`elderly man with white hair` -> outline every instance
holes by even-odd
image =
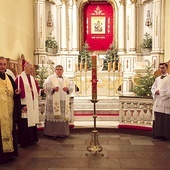
[[[36,125],[39,121],[39,116],[38,101],[39,87],[37,82],[32,75],[33,75],[34,67],[32,63],[27,62],[24,66],[24,71],[19,75],[17,77],[15,81],[18,87],[21,91],[20,95],[21,99],[22,111],[21,116],[21,120],[18,126],[18,134],[19,142],[21,147],[26,148],[30,145],[34,144],[37,142],[38,142],[37,130],[37,126]]]

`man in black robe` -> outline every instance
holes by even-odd
[[[17,139],[16,126],[20,119],[21,115],[21,106],[19,94],[20,93],[19,89],[17,89],[16,85],[12,77],[5,73],[7,65],[7,61],[4,57],[0,56],[0,90],[1,94],[0,99],[0,164],[9,162],[10,161],[14,159],[18,154]],[[10,125],[8,130],[7,125]],[[8,147],[8,143],[9,145],[11,147]]]

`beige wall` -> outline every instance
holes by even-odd
[[[165,56],[164,61],[166,62],[170,60],[170,0],[165,0]]]
[[[34,40],[34,21],[33,16],[34,0],[0,0],[0,55],[13,59],[18,59],[22,53],[23,53],[27,61],[33,62]]]

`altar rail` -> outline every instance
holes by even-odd
[[[151,98],[145,97],[127,96],[119,96],[119,122],[122,123],[134,124],[145,125],[152,125],[153,111],[153,99]]]

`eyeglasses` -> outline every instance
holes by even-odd
[[[56,69],[58,72],[58,70],[62,71],[64,69]]]
[[[161,69],[165,69],[165,67],[158,67]]]

